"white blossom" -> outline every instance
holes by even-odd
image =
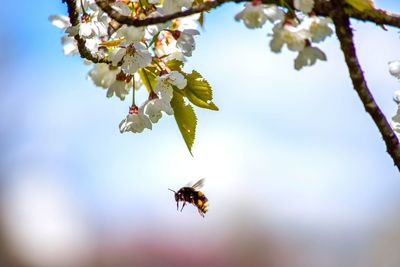
[[[400,60],[395,60],[397,61],[391,61],[388,63],[389,67],[389,70],[390,74],[399,79],[400,79]]]
[[[304,19],[304,21],[298,26],[301,28],[307,30],[310,34],[311,40],[314,42],[318,43],[325,40],[325,38],[333,34],[333,30],[327,25],[332,22],[330,18],[329,17],[325,18],[320,18],[316,16],[312,16]]]
[[[115,95],[116,96],[122,100],[124,100],[127,95],[129,94],[129,90],[131,89],[133,85],[132,80],[133,75],[125,74],[124,72],[120,71],[120,72],[116,74],[114,79],[111,79],[111,77],[109,77],[110,79],[108,88],[106,96],[109,98]]]
[[[265,23],[268,19],[271,23],[272,22],[283,19],[283,11],[278,8],[274,5],[265,5],[260,1],[255,1],[246,4],[244,9],[235,16],[235,20],[240,21],[238,20],[243,20],[244,24],[249,28],[253,29],[254,28],[261,28]]]
[[[48,17],[48,18],[51,23],[58,28],[62,29],[64,30],[70,26],[71,26],[70,21],[68,16],[60,15],[52,15]]]
[[[306,14],[310,13],[312,10],[314,6],[314,0],[294,0],[294,5],[296,9],[301,11]]]
[[[117,30],[116,34],[116,38],[125,38],[126,41],[131,42],[138,42],[142,40],[144,38],[145,34],[145,28],[143,27],[137,27],[124,25],[119,29]]]
[[[198,31],[194,29],[187,29],[183,31],[180,31],[176,30],[173,34],[177,42],[176,43],[176,47],[180,49],[181,50],[183,55],[188,56],[192,56],[192,52],[195,48],[195,41],[193,36],[195,35],[199,35],[199,31]]]
[[[93,54],[97,53],[100,45],[101,41],[100,39],[95,38],[93,39],[86,39],[85,45],[88,49],[88,50],[92,52],[92,54]]]
[[[305,47],[306,41],[310,34],[308,31],[284,22],[276,24],[273,28],[272,38],[270,42],[270,46],[272,51],[276,53],[280,52],[284,44],[286,44],[289,50],[294,51],[301,51]]]
[[[75,54],[79,53],[79,51],[76,42],[74,38],[67,36],[69,35],[65,35],[61,38],[61,42],[63,46],[63,51],[65,55]]]
[[[186,87],[187,83],[187,81],[183,75],[177,71],[171,71],[170,73],[162,75],[163,76],[158,77],[155,85],[153,89],[153,91],[157,94],[163,99],[169,101],[172,99],[173,93],[173,87],[171,86],[176,86],[177,88],[182,89]]]
[[[391,121],[392,128],[398,133],[396,134],[400,134],[400,105],[398,105],[397,112],[392,118],[392,123]]]
[[[73,27],[79,27],[79,35],[83,37],[84,38],[97,38],[107,36],[107,31],[109,19],[104,13],[100,13],[94,14],[84,13],[81,17],[81,23]],[[73,35],[77,34],[76,33],[75,30]]]
[[[121,14],[121,15],[128,16],[131,14],[131,10],[125,3],[121,2],[117,2],[111,7],[115,10]]]
[[[98,11],[99,8],[98,7],[95,1],[96,0],[84,0],[80,1],[77,1],[77,7],[79,11],[79,12],[83,12],[83,10],[84,9],[87,13],[89,9],[90,9],[94,11]],[[82,4],[83,2],[83,9],[82,8],[81,2]]]
[[[394,130],[398,134],[400,135],[400,90],[398,90],[394,92],[394,95],[393,100],[396,102],[397,106],[397,112],[392,118],[391,125]]]
[[[111,61],[113,66],[118,66],[122,62],[121,68],[124,72],[129,74],[133,74],[138,71],[139,68],[143,68],[149,65],[151,61],[152,57],[148,50],[145,46],[140,43],[135,43],[127,47],[114,48],[110,54],[109,57]]]
[[[163,57],[165,61],[170,61],[168,60],[176,59],[180,61],[184,61],[184,56],[182,52],[178,49],[177,50],[176,43],[177,43],[175,39],[171,39],[167,42],[165,38],[155,44],[155,53],[157,57]]]
[[[117,68],[111,68],[111,70],[109,65],[104,63],[99,63],[94,65],[93,69],[89,71],[88,76],[93,82],[96,86],[104,88],[109,88],[113,83],[116,79],[116,76],[118,72]]]
[[[298,70],[305,66],[310,66],[315,64],[317,59],[324,61],[328,60],[327,59],[326,56],[323,51],[316,47],[307,46],[301,51],[300,51],[296,59],[295,60],[295,69]]]
[[[113,95],[117,96],[120,100],[124,100],[125,98],[129,93],[129,89],[132,87],[131,83],[129,83],[124,80],[120,80],[116,79],[110,86],[107,91],[107,92],[106,96],[109,98],[113,96]]]
[[[200,13],[199,13],[188,16],[179,18],[175,20],[175,25],[177,25],[177,28],[175,29],[182,31],[186,29],[196,29],[199,27],[199,23],[198,21],[200,18]]]
[[[123,119],[119,125],[120,132],[122,133],[127,132],[129,131],[134,133],[138,133],[142,132],[145,128],[152,129],[152,124],[150,120],[144,113],[144,107],[147,103],[145,102],[142,106],[138,108],[136,107],[131,107],[130,110],[129,114],[127,115],[125,119]]]
[[[195,0],[164,0],[163,3],[162,9],[160,10],[164,16],[165,15],[166,15],[180,11],[183,7],[186,8],[190,8],[192,5],[194,1]]]
[[[157,123],[162,116],[162,112],[163,110],[166,114],[171,115],[174,113],[170,103],[170,101],[166,101],[165,99],[161,99],[157,98],[152,100],[147,104],[145,114],[148,115],[148,116],[152,123]]]
[[[72,36],[70,32],[71,28],[72,28],[68,17],[67,16],[59,15],[52,15],[47,19],[55,26],[65,31],[68,34],[64,35],[61,39],[61,42],[63,46],[63,51],[65,55],[76,54],[79,52],[78,49],[75,39]]]

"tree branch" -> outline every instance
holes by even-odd
[[[122,24],[138,27],[152,25],[166,22],[170,20],[195,14],[210,10],[211,9],[221,5],[226,2],[240,2],[240,0],[225,0],[211,1],[200,4],[184,11],[177,12],[175,13],[162,16],[154,17],[148,17],[143,19],[139,19],[128,16],[124,16],[117,11],[112,8],[108,2],[108,0],[96,0],[96,4],[106,13],[113,19]]]
[[[111,7],[108,0],[96,0],[96,4],[113,19],[122,24],[138,27],[162,23],[178,18],[183,17],[202,12],[208,11],[225,3],[232,2],[238,3],[243,2],[250,2],[253,0],[216,0],[203,3],[186,10],[167,15],[140,19],[122,15]],[[346,12],[353,18],[363,21],[375,23],[381,25],[386,25],[400,28],[400,15],[388,12],[384,10],[376,9],[361,12],[348,5],[346,8]],[[317,16],[329,16],[329,14],[334,7],[333,3],[331,1],[319,0],[315,0],[315,5],[313,10]],[[265,4],[269,4],[282,5],[282,0],[261,0]],[[294,8],[293,0],[286,0],[285,3]]]
[[[362,102],[366,111],[372,118],[379,130],[383,138],[386,145],[387,151],[393,159],[394,163],[400,171],[400,147],[399,140],[374,99],[368,87],[362,70],[357,57],[353,39],[353,35],[350,23],[349,16],[344,12],[342,0],[336,0],[332,3],[335,5],[330,14],[335,26],[336,35],[337,35],[340,43],[354,88]]]
[[[119,23],[138,27],[162,23],[178,18],[183,17],[202,12],[208,11],[221,5],[228,2],[233,2],[237,3],[242,2],[249,2],[252,0],[219,0],[209,1],[198,5],[184,11],[178,12],[172,14],[156,17],[150,17],[143,19],[138,19],[128,16],[124,16],[112,8],[109,3],[109,0],[96,0],[96,4],[113,19]],[[386,25],[400,28],[400,15],[377,9],[363,12],[360,12],[351,7],[347,7],[346,11],[351,17],[359,20],[372,22],[381,25]],[[94,63],[110,63],[109,61],[103,58],[94,56],[86,46],[86,40],[78,34],[74,36],[74,37],[77,42],[78,49],[81,57],[86,59]],[[331,1],[317,0],[315,2],[314,11],[316,15],[323,16],[329,16],[329,14],[334,7]],[[79,25],[79,14],[76,7],[76,0],[62,0],[67,3],[69,16],[72,26]],[[271,4],[282,5],[282,0],[262,0],[264,4]],[[285,3],[293,8],[293,0],[286,0]]]

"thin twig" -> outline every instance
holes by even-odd
[[[138,19],[120,14],[110,6],[108,0],[96,0],[96,2],[102,10],[108,14],[113,19],[119,23],[128,25],[139,26],[144,26],[167,22],[173,19],[183,17],[202,12],[208,11],[221,5],[228,2],[248,2],[251,0],[217,0],[206,2],[186,10],[167,15],[156,17],[150,17],[143,19]],[[348,6],[345,11],[353,18],[363,21],[367,21],[382,25],[394,26],[400,28],[400,15],[391,13],[383,10],[373,10],[362,12],[360,12]],[[74,37],[77,42],[78,49],[81,57],[86,59],[94,63],[110,63],[108,60],[103,58],[94,56],[86,46],[86,41],[78,34],[74,36]],[[329,13],[333,8],[331,1],[316,0],[315,2],[314,11],[316,15],[323,16],[329,16]],[[62,0],[68,4],[68,10],[70,21],[73,26],[79,25],[79,14],[76,7],[76,0]],[[281,0],[262,0],[264,4],[272,4],[281,5]],[[293,8],[293,0],[288,0],[284,2],[289,6]]]
[[[345,12],[342,5],[342,0],[335,0],[336,5],[332,10],[330,14],[335,26],[336,34],[338,37],[345,59],[354,88],[363,104],[367,113],[370,115],[378,128],[383,138],[386,145],[387,151],[393,159],[394,163],[400,171],[400,147],[399,140],[374,99],[368,87],[362,70],[357,57],[353,39],[353,34],[350,25],[350,21],[349,17]]]

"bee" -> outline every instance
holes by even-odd
[[[183,187],[177,191],[177,192],[171,189],[168,189],[171,191],[175,193],[175,199],[177,203],[177,210],[179,210],[179,201],[183,202],[181,209],[181,212],[188,201],[190,203],[197,207],[198,211],[203,218],[205,214],[208,210],[208,200],[206,196],[200,191],[198,191],[204,184],[204,179],[201,179],[191,186],[187,186]]]

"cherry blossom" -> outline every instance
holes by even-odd
[[[311,12],[314,6],[314,0],[294,0],[294,5],[296,9],[301,11],[306,14]]]
[[[305,66],[310,66],[315,64],[318,59],[323,61],[327,60],[326,56],[323,51],[316,47],[308,46],[305,47],[305,48],[300,51],[296,59],[295,60],[295,69],[298,70]]]
[[[270,42],[270,47],[272,51],[276,53],[280,52],[284,44],[286,44],[289,50],[294,51],[301,51],[305,47],[306,41],[310,36],[310,33],[306,30],[299,27],[294,26],[290,23],[282,23],[284,22],[276,24],[273,28],[272,38]]]
[[[172,108],[170,102],[163,99],[156,98],[152,100],[147,104],[145,114],[148,115],[148,116],[152,123],[157,123],[162,116],[162,112],[163,110],[166,114],[171,115],[174,113]]]
[[[318,43],[324,41],[328,36],[332,35],[333,31],[327,24],[331,23],[331,19],[329,18],[320,18],[316,16],[312,16],[310,17],[306,17],[303,21],[299,27],[308,31],[310,35],[312,42]]]
[[[153,91],[157,94],[163,99],[165,99],[169,101],[172,99],[173,93],[173,87],[171,86],[176,86],[177,88],[182,89],[186,87],[187,83],[187,81],[182,74],[177,71],[171,71],[170,73],[157,77],[157,81],[155,85]]]
[[[150,120],[144,113],[144,107],[147,103],[145,102],[141,107],[131,106],[128,114],[125,119],[124,119],[120,122],[119,127],[121,133],[127,132],[140,133],[146,128],[148,129],[152,129],[152,124]]]
[[[183,55],[188,56],[192,56],[192,52],[195,48],[195,41],[193,36],[195,35],[199,35],[199,31],[198,31],[194,29],[187,29],[183,31],[175,30],[173,33],[173,35],[176,40],[176,47],[180,49]]]
[[[115,48],[110,54],[109,57],[112,62],[112,66],[117,66],[120,64],[123,71],[129,74],[133,74],[138,71],[139,68],[143,68],[149,65],[151,61],[152,57],[148,50],[143,44],[139,43],[134,43],[134,44],[124,47]]]
[[[235,20],[240,21],[238,20],[243,20],[244,24],[249,28],[253,29],[254,28],[261,28],[265,23],[268,20],[272,22],[283,19],[283,12],[278,8],[274,5],[265,5],[260,1],[256,0],[246,4],[244,9],[235,16]]]
[[[390,74],[399,79],[400,79],[400,60],[395,60],[397,61],[391,61],[388,63],[389,67],[389,70]]]

